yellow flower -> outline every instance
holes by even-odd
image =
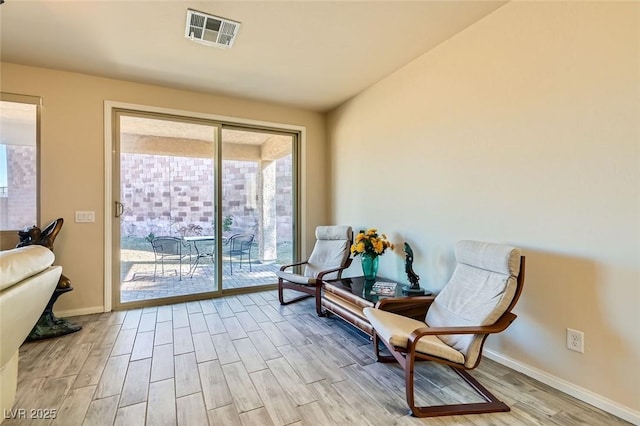
[[[355,257],[359,254],[365,254],[373,256],[378,256],[383,254],[390,247],[393,251],[394,246],[387,238],[386,234],[378,234],[377,228],[370,228],[366,230],[360,230],[359,233],[355,236],[355,240],[351,247],[351,252]]]
[[[365,250],[365,244],[362,242],[358,242],[360,243],[356,243],[351,246],[351,253],[355,255],[363,253]]]

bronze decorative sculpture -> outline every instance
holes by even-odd
[[[403,294],[408,295],[420,295],[425,294],[425,290],[420,287],[419,282],[419,276],[413,270],[413,257],[414,259],[413,251],[409,244],[406,242],[404,243],[405,259],[405,271],[407,274],[408,279],[410,283],[410,287],[403,289]]]
[[[26,339],[30,341],[43,339],[65,335],[74,332],[78,331],[83,327],[72,323],[65,319],[56,318],[53,312],[53,306],[60,295],[73,290],[70,279],[64,275],[61,275],[56,288],[40,318]],[[53,244],[63,224],[63,218],[58,218],[48,225],[42,230],[36,226],[30,227],[18,232],[20,241],[16,247],[22,247],[30,245],[42,245],[53,251]]]
[[[35,225],[18,232],[20,242],[16,247],[21,247],[35,244],[44,246],[53,251],[53,243],[63,224],[63,219],[59,218],[50,223],[43,231]]]

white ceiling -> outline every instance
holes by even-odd
[[[245,1],[208,1],[162,0],[149,1],[41,0],[7,0],[0,8],[0,59],[5,62],[57,69],[178,88],[266,101],[325,112],[338,105],[503,5],[505,1]],[[239,34],[231,50],[197,44],[184,37],[187,7],[241,22]]]

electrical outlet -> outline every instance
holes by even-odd
[[[566,338],[567,340],[567,348],[570,350],[575,351],[580,353],[584,353],[584,334],[583,332],[567,328]]]

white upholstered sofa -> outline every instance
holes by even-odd
[[[62,271],[62,266],[52,266],[55,257],[52,251],[43,246],[33,245],[10,250],[0,251],[0,409],[4,413],[9,411],[14,403],[17,385],[18,360],[19,348],[41,315],[55,289]],[[1,416],[0,422],[5,418]]]

